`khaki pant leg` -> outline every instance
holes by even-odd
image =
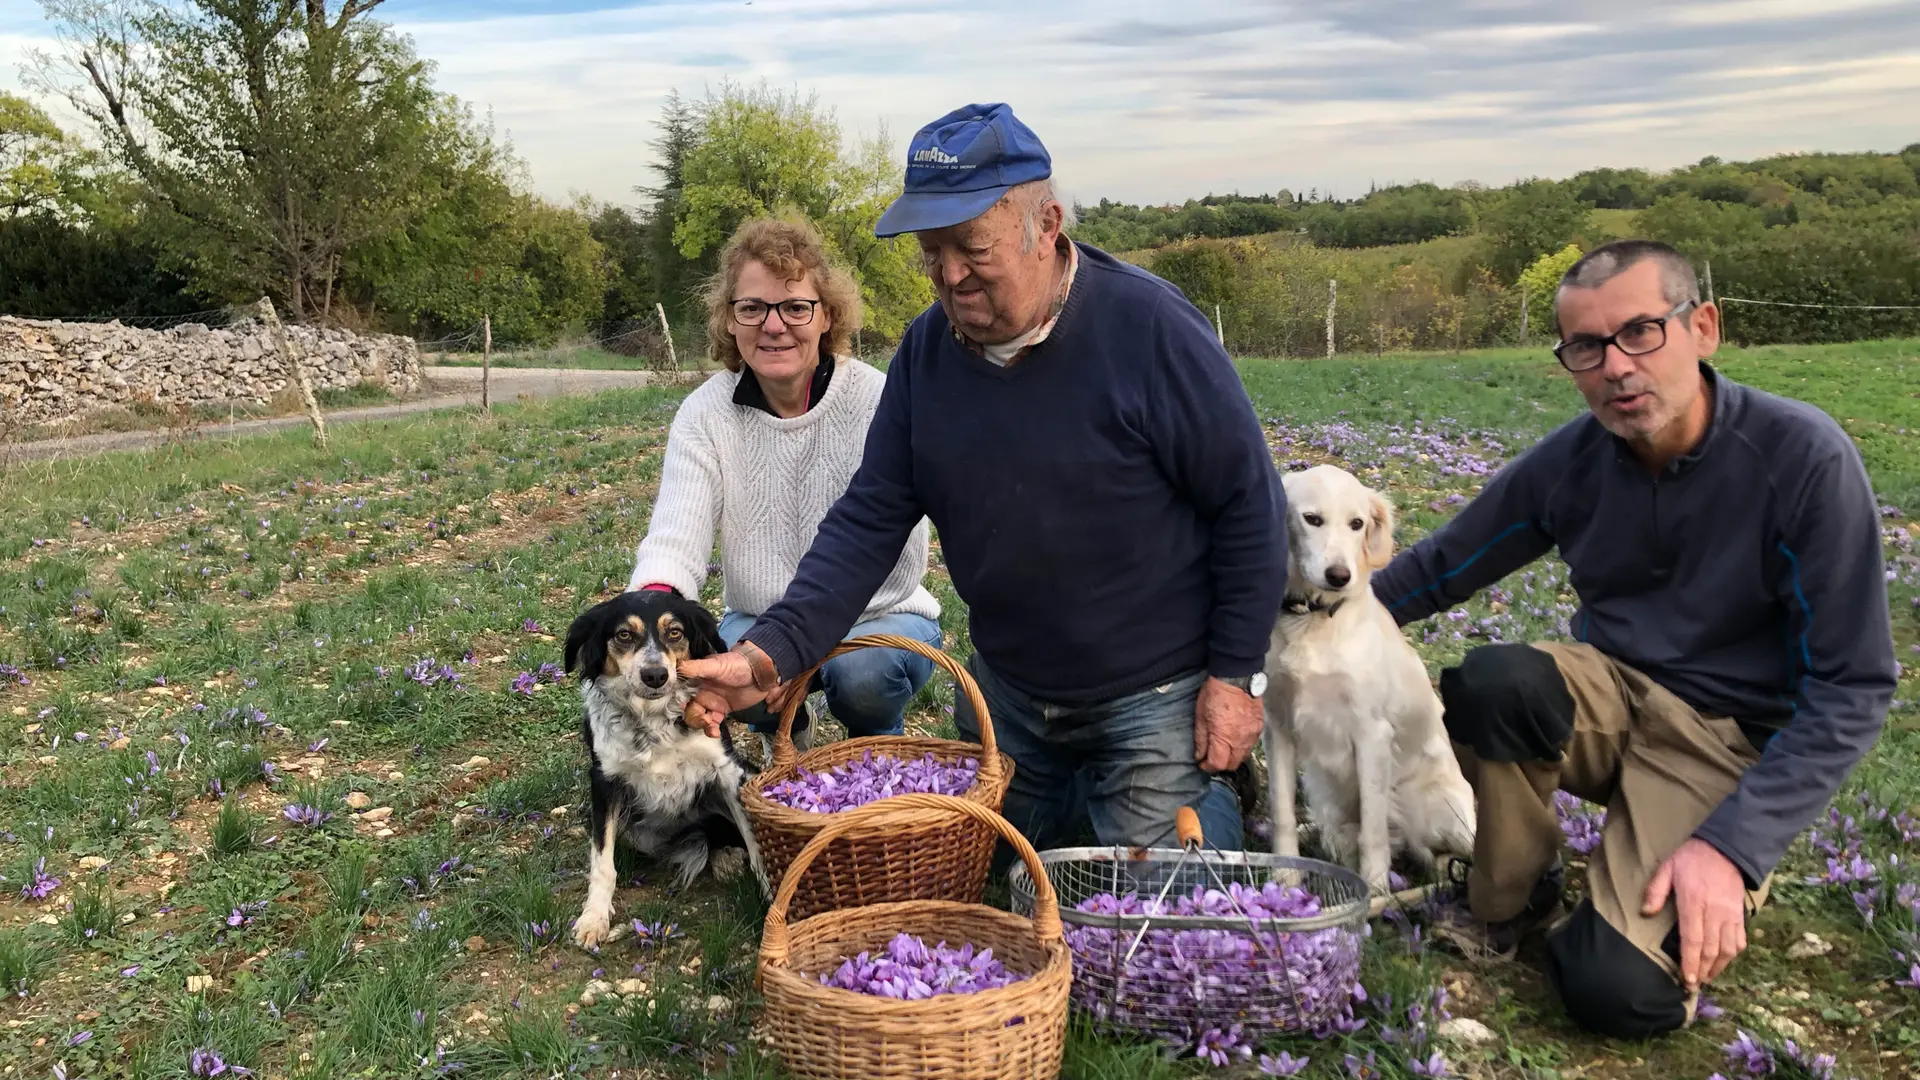
[[[1626,665],[1613,665],[1629,693],[1635,723],[1600,842],[1589,863],[1589,891],[1596,913],[1678,982],[1679,965],[1663,946],[1678,923],[1672,898],[1655,916],[1642,915],[1643,895],[1656,870],[1736,787],[1741,776],[1760,757],[1733,719],[1702,716],[1665,689]],[[1749,915],[1764,905],[1771,877],[1747,895]],[[1689,997],[1689,1018],[1695,1002]]]
[[[1588,646],[1541,643],[1531,647],[1551,657],[1572,702],[1571,728],[1554,755],[1540,754],[1535,761],[1488,760],[1456,736],[1454,752],[1476,796],[1476,835],[1474,859],[1468,877],[1468,904],[1476,919],[1499,923],[1524,911],[1534,887],[1559,856],[1564,839],[1552,801],[1559,788],[1603,805],[1612,797],[1631,723],[1626,692],[1607,657]],[[1501,712],[1499,698],[1484,686],[1462,687],[1449,709],[1470,701],[1482,704],[1491,713]],[[1463,679],[1486,679],[1492,670],[1462,663]],[[1449,729],[1466,733],[1480,717],[1453,717]],[[1513,696],[1538,710],[1546,695],[1520,693]],[[1523,664],[1515,675],[1529,678]],[[1521,649],[1527,646],[1492,646]]]

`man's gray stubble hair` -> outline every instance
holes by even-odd
[[[1663,296],[1668,305],[1677,306],[1684,302],[1699,302],[1701,295],[1696,273],[1686,258],[1667,244],[1649,240],[1625,240],[1606,244],[1583,256],[1563,276],[1556,290],[1554,299],[1556,331],[1560,333],[1559,312],[1562,297],[1569,289],[1596,289],[1639,263],[1651,260],[1659,264]]]

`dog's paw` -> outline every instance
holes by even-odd
[[[593,949],[610,939],[610,910],[584,910],[572,927],[572,938],[575,943],[584,949]]]
[[[716,880],[729,881],[747,869],[748,858],[744,848],[726,848],[711,854],[708,864]]]

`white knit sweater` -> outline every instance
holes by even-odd
[[[801,416],[785,419],[732,401],[740,374],[717,372],[684,400],[671,424],[660,486],[647,534],[638,544],[630,588],[658,582],[697,598],[706,579],[717,526],[720,536],[724,604],[728,609],[757,617],[783,596],[827,511],[847,487],[862,458],[867,429],[876,410],[886,375],[858,359],[840,358],[822,400]],[[938,619],[940,605],[921,583],[928,559],[929,524],[924,517],[912,532],[896,566],[869,603],[861,620],[904,611]]]

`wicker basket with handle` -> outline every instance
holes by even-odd
[[[795,778],[800,768],[819,773],[859,759],[868,752],[915,760],[928,753],[949,766],[970,758],[980,763],[975,783],[962,797],[998,813],[1015,768],[1011,758],[997,749],[987,705],[974,680],[962,665],[943,652],[911,638],[889,635],[868,635],[844,641],[826,659],[867,648],[898,648],[926,657],[951,674],[979,720],[982,743],[909,736],[873,736],[828,743],[797,756],[790,732],[804,695],[794,693],[781,711],[769,766],[747,781],[740,794],[770,882],[779,882],[801,849],[837,815],[796,809],[772,801],[764,793],[767,786]],[[972,903],[982,899],[996,839],[995,831],[977,821],[948,815],[923,815],[896,828],[850,835],[819,859],[799,888],[792,915],[796,920],[830,909],[918,899],[942,899]],[[809,684],[817,667],[799,678]]]
[[[765,1001],[763,1023],[788,1072],[807,1080],[1014,1080],[1052,1080],[1059,1074],[1065,1038],[1072,965],[1053,891],[1035,850],[1004,818],[972,801],[951,796],[915,793],[891,797],[834,816],[804,847],[781,883],[765,920],[756,980]],[[938,900],[915,900],[833,910],[788,925],[787,912],[811,863],[841,836],[914,830],[962,819],[1009,840],[1038,886],[1030,919],[981,904]],[[991,947],[995,959],[1028,977],[1000,988],[914,1000],[881,997],[821,984],[820,978],[863,950],[880,951],[900,932],[916,935],[928,945]]]

